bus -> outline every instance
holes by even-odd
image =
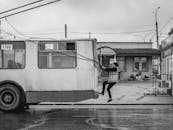
[[[98,71],[99,73],[98,59],[96,45],[96,39],[66,39],[64,40],[0,40],[0,110],[7,112],[8,111],[15,111],[23,109],[29,104],[37,104],[41,102],[77,102],[88,99],[95,98],[99,98],[96,90],[98,83]]]

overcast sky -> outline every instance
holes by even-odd
[[[168,23],[163,29],[163,27],[173,15],[173,0],[62,0],[59,2],[55,3],[23,13],[18,14],[7,18],[7,20],[3,19],[1,21],[3,31],[11,33],[21,38],[34,37],[40,37],[38,38],[46,37],[60,39],[64,38],[64,25],[67,24],[68,28],[68,38],[89,38],[89,32],[91,32],[91,37],[96,38],[100,41],[145,41],[149,41],[149,39],[155,40],[155,18],[154,13],[159,6],[161,7],[158,11],[158,21],[160,33],[164,33],[160,37],[160,39],[163,39],[169,31],[173,24],[173,20]],[[16,7],[32,2],[37,0],[0,0],[0,12]],[[3,32],[4,38],[9,36]],[[45,2],[50,1],[54,1],[52,0],[45,0]]]

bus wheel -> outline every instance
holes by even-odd
[[[20,109],[21,109],[22,103],[22,95],[20,91],[15,85],[9,84],[2,84],[4,85],[0,86],[0,109],[3,111],[7,112],[16,111]]]

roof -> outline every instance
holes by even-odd
[[[144,48],[130,49],[120,49],[114,48],[114,49],[117,53],[118,56],[148,56],[157,55],[161,55],[161,54],[160,50],[155,49],[151,48]]]
[[[152,42],[96,42],[99,44],[104,44],[102,43],[107,44],[111,44],[109,43],[114,44],[120,43],[123,44],[133,44],[131,43],[140,44],[152,44]]]

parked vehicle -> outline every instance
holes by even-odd
[[[1,40],[0,43],[0,109],[3,111],[14,111],[19,110],[24,108],[26,104],[36,104],[42,102],[75,102],[84,100],[92,98],[97,98],[98,96],[94,90],[98,84],[98,58],[96,50],[96,39],[75,39],[73,40],[47,41],[45,40],[41,41],[37,40],[29,41],[9,41]]]

